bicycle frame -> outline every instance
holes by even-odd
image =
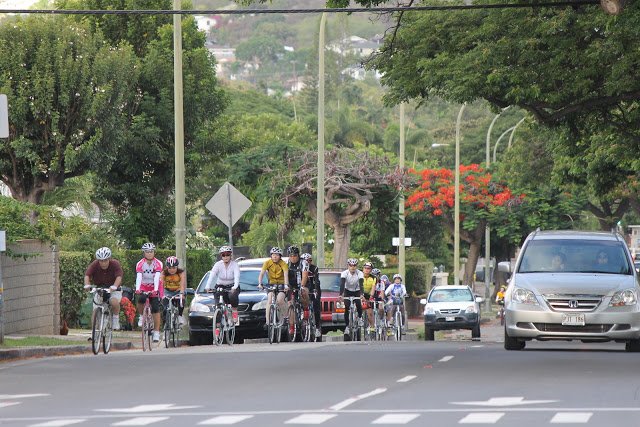
[[[214,289],[214,299],[215,303],[214,308],[213,323],[212,327],[213,333],[213,342],[219,347],[222,343],[226,335],[228,345],[232,346],[235,339],[235,322],[233,321],[231,305],[224,303],[224,298],[223,293],[227,291],[226,285],[216,285]],[[220,318],[219,326],[218,323],[218,318]]]
[[[147,297],[143,308],[142,317],[142,343],[143,351],[149,350],[150,352],[152,349],[152,338],[154,326],[153,317],[151,312],[150,299],[151,296],[157,292],[151,292],[143,291],[139,293]]]
[[[348,296],[350,297],[344,297],[344,299],[348,299],[350,301],[349,314],[348,316],[349,320],[349,326],[350,330],[348,335],[350,340],[353,341],[360,340],[357,338],[359,327],[359,317],[357,311],[357,307],[355,303],[356,300],[361,300],[361,297]]]
[[[167,297],[168,301],[168,305],[165,310],[165,316],[164,337],[165,345],[167,348],[172,346],[175,347],[177,346],[177,338],[178,334],[181,329],[181,325],[178,321],[178,306],[173,304],[173,299],[179,299],[182,297],[179,295],[175,295],[171,297]]]
[[[108,353],[110,349],[112,338],[112,311],[110,301],[110,296],[111,290],[108,288],[101,288],[93,287],[90,292],[94,295],[93,300],[97,307],[94,309],[92,319],[92,350],[95,356],[99,353],[101,342],[104,354]]]
[[[273,285],[265,288],[268,294],[272,293],[271,301],[269,305],[268,333],[269,343],[271,344],[275,342],[279,343],[281,339],[281,332],[283,325],[283,315],[277,300],[278,295],[280,292],[284,292],[284,285]]]

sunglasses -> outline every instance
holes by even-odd
[[[229,257],[232,255],[229,253],[225,253],[221,254],[221,257]]]

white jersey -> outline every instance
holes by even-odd
[[[220,260],[214,264],[210,272],[207,284],[206,283],[205,289],[211,289],[211,285],[215,276],[216,278],[216,284],[225,285],[233,285],[232,289],[236,289],[239,287],[240,271],[239,265],[234,261],[230,259],[228,267],[225,267],[224,261]]]
[[[353,275],[348,269],[343,271],[340,278],[345,278],[345,289],[349,291],[354,292],[360,291],[360,285],[359,280],[364,278],[363,272],[357,269]]]

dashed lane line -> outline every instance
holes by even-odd
[[[171,417],[138,417],[111,424],[113,426],[144,426],[166,420]]]
[[[333,418],[337,416],[337,414],[303,414],[288,420],[284,424],[304,424],[308,425],[315,424],[321,424],[328,420]]]
[[[497,422],[501,418],[506,414],[502,412],[486,412],[484,413],[471,413],[466,416],[459,421],[460,424],[493,424]]]
[[[450,356],[446,356],[440,359],[439,362],[447,362],[453,359],[455,357],[452,355],[448,355]]]
[[[353,397],[347,399],[339,403],[328,408],[330,410],[337,411],[341,410],[350,405],[356,402],[364,399],[370,397],[386,392],[387,388],[380,387],[368,393],[363,394]]]
[[[419,417],[419,414],[387,414],[378,418],[371,423],[374,424],[406,424],[418,417]]]
[[[416,378],[418,376],[414,375],[409,375],[397,380],[398,383],[402,383],[410,381]]]
[[[230,425],[235,424],[248,419],[253,418],[253,415],[222,415],[212,418],[208,419],[198,423],[198,425]]]
[[[593,414],[592,412],[566,412],[564,413],[559,413],[555,414],[553,418],[551,419],[550,423],[565,423],[570,424],[583,423],[587,423],[590,419]]]

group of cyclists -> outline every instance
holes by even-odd
[[[362,270],[358,269],[359,261],[355,258],[348,258],[347,263],[348,268],[341,273],[341,282],[339,300],[344,301],[345,309],[345,335],[350,332],[350,328],[359,327],[359,325],[350,325],[349,316],[351,301],[350,297],[356,297],[355,302],[358,314],[358,319],[362,317],[363,309],[362,302],[369,302],[367,310],[369,325],[373,325],[373,309],[378,310],[381,318],[386,315],[387,324],[392,324],[392,315],[397,307],[401,310],[403,319],[405,317],[404,298],[408,295],[400,274],[394,274],[392,283],[390,283],[387,276],[382,274],[380,270],[374,267],[372,262],[364,262]]]
[[[259,288],[263,289],[263,277],[267,273],[269,285],[275,286],[275,290],[269,291],[266,316],[268,328],[270,305],[274,297],[283,313],[288,313],[288,307],[294,295],[298,296],[304,308],[312,305],[316,325],[321,325],[321,289],[318,269],[309,253],[300,254],[300,248],[294,245],[287,248],[288,262],[282,260],[283,250],[274,246],[270,251],[270,258],[263,264],[259,277]],[[370,262],[364,262],[362,270],[358,269],[358,260],[350,257],[347,261],[348,268],[342,272],[339,300],[345,302],[345,335],[354,325],[350,325],[348,316],[350,300],[354,296],[359,318],[363,311],[362,302],[371,301],[368,311],[369,325],[373,325],[373,308],[379,310],[382,317],[387,310],[387,321],[391,322],[392,313],[398,305],[404,317],[404,297],[408,294],[399,274],[394,274],[392,283]],[[179,295],[179,323],[185,325],[183,314],[186,285],[186,273],[179,265],[179,259],[175,256],[168,257],[164,264],[155,257],[156,249],[154,243],[146,243],[142,245],[143,258],[136,264],[136,281],[135,290],[138,297],[138,313],[140,314],[148,296],[154,325],[152,340],[157,343],[160,339],[159,329],[161,317],[160,303],[167,307],[169,298]],[[120,329],[119,316],[122,291],[121,287],[123,272],[121,265],[112,255],[110,248],[104,247],[95,251],[96,260],[87,268],[84,278],[84,290],[89,291],[92,286],[110,289],[110,302],[113,314],[112,325],[114,330]],[[239,299],[240,267],[232,258],[232,247],[223,246],[218,249],[221,259],[213,265],[205,289],[212,292],[215,287],[221,290],[225,303],[232,305],[233,319],[237,324],[237,310]],[[321,327],[315,330],[316,338],[321,337]],[[291,325],[294,319],[284,319]],[[97,304],[94,300],[94,310]]]

